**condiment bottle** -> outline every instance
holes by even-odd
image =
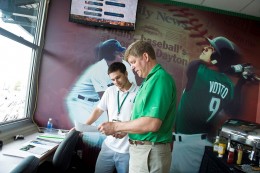
[[[220,140],[218,150],[218,157],[223,157],[223,156],[225,153],[226,148],[226,144],[224,140]]]
[[[227,161],[228,164],[232,164],[234,161],[234,148],[230,147],[229,150],[228,154]]]
[[[216,136],[216,139],[213,145],[213,152],[218,152],[219,142],[219,136]]]
[[[242,161],[243,151],[242,145],[238,144],[237,153],[238,151],[237,159],[236,163],[239,165],[240,165]]]

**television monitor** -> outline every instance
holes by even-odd
[[[120,29],[135,30],[136,15],[138,0],[71,0],[70,12],[69,17],[69,21],[72,22],[96,26],[107,27]]]

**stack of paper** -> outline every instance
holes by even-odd
[[[44,141],[35,139],[36,140],[32,140],[25,143],[19,148],[15,149],[3,150],[3,154],[6,155],[14,156],[18,157],[22,157],[22,158],[26,157],[30,155],[33,155],[39,158],[40,158],[45,154],[47,153],[58,145],[58,144],[51,142]]]
[[[50,142],[59,143],[63,141],[64,140],[66,136],[60,135],[51,134],[47,133],[45,133],[43,134],[38,136],[37,139]]]

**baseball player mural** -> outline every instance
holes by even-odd
[[[107,73],[108,66],[114,62],[123,62],[126,66],[128,74],[129,81],[136,84],[135,76],[131,69],[130,65],[122,59],[122,55],[126,48],[121,46],[120,42],[114,39],[110,39],[105,41],[98,44],[95,50],[95,53],[99,61],[89,67],[81,74],[79,78],[73,86],[70,91],[66,99],[66,105],[69,117],[72,123],[75,121],[85,123],[88,117],[96,106],[100,100],[100,96],[107,88],[113,84]],[[95,123],[97,125],[107,120],[107,116],[105,111],[101,116]]]
[[[217,37],[213,39],[207,39],[209,46],[204,47],[199,57],[199,60],[195,60],[189,63],[186,74],[188,80],[179,103],[176,116],[175,133],[174,135],[175,139],[173,149],[171,169],[171,173],[184,173],[199,172],[200,165],[204,151],[205,146],[210,146],[213,144],[208,140],[211,136],[215,136],[217,131],[213,128],[217,118],[222,110],[229,114],[235,115],[239,112],[240,92],[243,85],[247,80],[251,80],[252,75],[242,70],[247,69],[240,64],[241,70],[235,68],[241,57],[238,49],[236,45],[225,37]],[[240,77],[235,80],[228,75],[237,74],[238,71]]]

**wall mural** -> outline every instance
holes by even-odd
[[[68,22],[69,2],[59,3],[59,0],[54,0],[51,3],[47,25],[46,34],[46,41],[43,54],[39,84],[38,106],[35,115],[36,122],[41,126],[45,126],[48,118],[52,117],[54,121],[54,127],[57,128],[69,129],[74,126],[74,120],[84,122],[104,91],[111,82],[106,73],[107,64],[102,57],[97,56],[97,46],[110,39],[118,40],[121,47],[126,47],[134,41],[138,39],[150,42],[155,49],[158,62],[172,75],[176,82],[178,99],[178,104],[186,86],[187,80],[186,71],[191,61],[198,60],[203,48],[210,45],[206,38],[213,39],[220,36],[227,38],[235,44],[236,44],[242,54],[242,58],[237,63],[242,64],[249,63],[253,66],[255,74],[260,74],[260,63],[257,50],[260,50],[260,25],[259,21],[250,20],[238,17],[230,16],[178,6],[155,3],[145,0],[139,0],[138,5],[136,25],[135,31],[129,31],[89,26]],[[259,110],[257,110],[257,104],[259,101],[259,83],[255,82],[250,79],[243,86],[241,93],[241,103],[240,111],[234,115],[221,111],[211,119],[212,131],[216,132],[223,122],[229,118],[237,118],[253,122],[257,121]],[[93,90],[88,96],[79,94],[80,93],[72,94],[79,80],[84,90],[87,91],[88,87]],[[130,80],[136,82],[139,86],[143,80],[133,73]],[[100,137],[93,136],[96,142],[88,142],[93,146],[101,144]],[[235,84],[241,76],[241,72],[230,77]],[[95,99],[90,101],[91,106],[84,102],[84,98]],[[70,108],[76,109],[79,113],[70,114]],[[97,83],[97,87],[89,83],[90,79]],[[85,137],[85,141],[91,141],[91,135]],[[196,119],[186,123],[189,127]],[[85,77],[83,76],[88,76],[86,82],[82,81]],[[196,98],[198,103],[202,98]],[[60,15],[56,15],[58,10]],[[105,64],[98,66],[97,64]]]
[[[172,75],[175,80],[177,88],[178,105],[188,80],[186,73],[191,62],[199,59],[202,51],[209,43],[206,38],[212,39],[220,36],[228,38],[231,41],[240,49],[243,58],[237,63],[241,64],[250,63],[253,67],[255,73],[260,75],[260,63],[257,52],[260,48],[260,22],[252,20],[189,8],[152,2],[147,0],[139,0],[138,5],[136,25],[135,31],[129,31],[89,26],[73,23],[68,21],[70,1],[59,0],[50,2],[49,17],[47,23],[45,42],[39,78],[39,90],[38,94],[37,107],[34,118],[39,126],[45,126],[49,117],[53,118],[54,128],[69,129],[74,126],[74,120],[84,122],[98,102],[106,88],[112,83],[107,75],[106,71],[109,64],[105,55],[113,54],[113,50],[107,50],[104,57],[98,47],[108,40],[113,39],[119,42],[118,46],[118,50],[125,48],[137,39],[150,42],[155,50],[158,62]],[[237,115],[230,114],[224,111],[216,111],[213,117],[211,116],[208,124],[199,117],[189,117],[184,121],[181,120],[181,128],[192,131],[186,127],[192,126],[196,122],[203,122],[206,126],[210,127],[209,131],[216,132],[225,120],[229,118],[237,118],[253,122],[257,121],[259,110],[258,106],[259,98],[259,83],[248,79],[242,88],[241,95],[241,104],[240,109]],[[93,168],[100,148],[105,136],[98,133],[86,134],[82,137],[83,146],[83,152],[82,156],[87,165]],[[125,62],[128,68],[130,80],[140,85],[142,81],[135,73],[131,72],[130,66]],[[241,72],[231,76],[232,81],[237,81],[241,76]],[[193,104],[200,103],[203,96],[193,99]],[[211,111],[217,110],[215,104],[211,104]],[[118,56],[114,61],[122,61],[122,56]],[[218,89],[217,85],[212,85],[212,88]],[[101,119],[96,125],[106,120]]]

